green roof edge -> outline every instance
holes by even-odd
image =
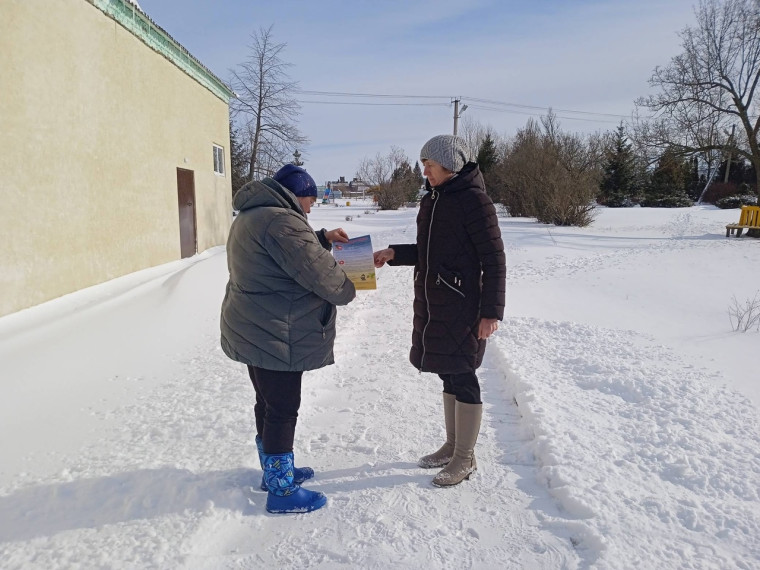
[[[234,93],[229,87],[152,20],[134,4],[125,0],[87,0],[140,39],[149,47],[166,58],[187,74],[209,90],[219,98],[228,103]]]

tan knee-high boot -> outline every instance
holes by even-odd
[[[457,401],[455,405],[455,447],[453,457],[443,470],[439,472],[433,480],[434,485],[441,487],[456,485],[469,478],[471,473],[477,470],[477,462],[474,455],[474,449],[479,432],[482,415],[482,404],[468,404]]]
[[[440,449],[433,453],[420,458],[418,462],[419,466],[425,468],[435,468],[447,465],[453,456],[455,440],[455,396],[444,392],[443,397],[444,414],[446,434],[446,441]]]

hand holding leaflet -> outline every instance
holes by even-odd
[[[333,255],[350,280],[354,283],[356,290],[367,290],[376,289],[375,271],[372,246],[370,236],[366,235],[351,239],[344,243],[333,243]]]

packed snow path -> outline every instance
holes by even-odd
[[[478,448],[480,469],[477,478],[457,489],[441,490],[429,484],[435,472],[418,469],[415,458],[442,443],[442,412],[438,377],[418,374],[406,360],[410,319],[383,319],[384,314],[410,314],[411,308],[411,272],[386,273],[379,291],[361,294],[350,309],[341,310],[336,365],[306,375],[295,451],[300,463],[312,466],[318,475],[307,487],[325,492],[330,499],[327,507],[310,515],[278,516],[266,513],[253,439],[252,389],[242,366],[228,360],[219,348],[211,314],[195,356],[177,364],[178,371],[136,402],[110,413],[106,447],[101,440],[84,449],[64,471],[41,480],[27,482],[0,499],[4,521],[0,546],[5,568],[105,566],[216,568],[229,567],[410,567],[487,567],[495,563],[530,568],[576,568],[577,558],[565,529],[550,522],[559,514],[546,489],[538,483],[535,465],[525,451],[516,407],[499,368],[483,368],[486,419]],[[226,260],[222,251],[183,272],[184,280],[211,263],[223,275]],[[114,390],[140,383],[140,378],[113,378]]]

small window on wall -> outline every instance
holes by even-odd
[[[214,172],[220,175],[224,175],[224,151],[223,147],[217,145],[213,145]]]

